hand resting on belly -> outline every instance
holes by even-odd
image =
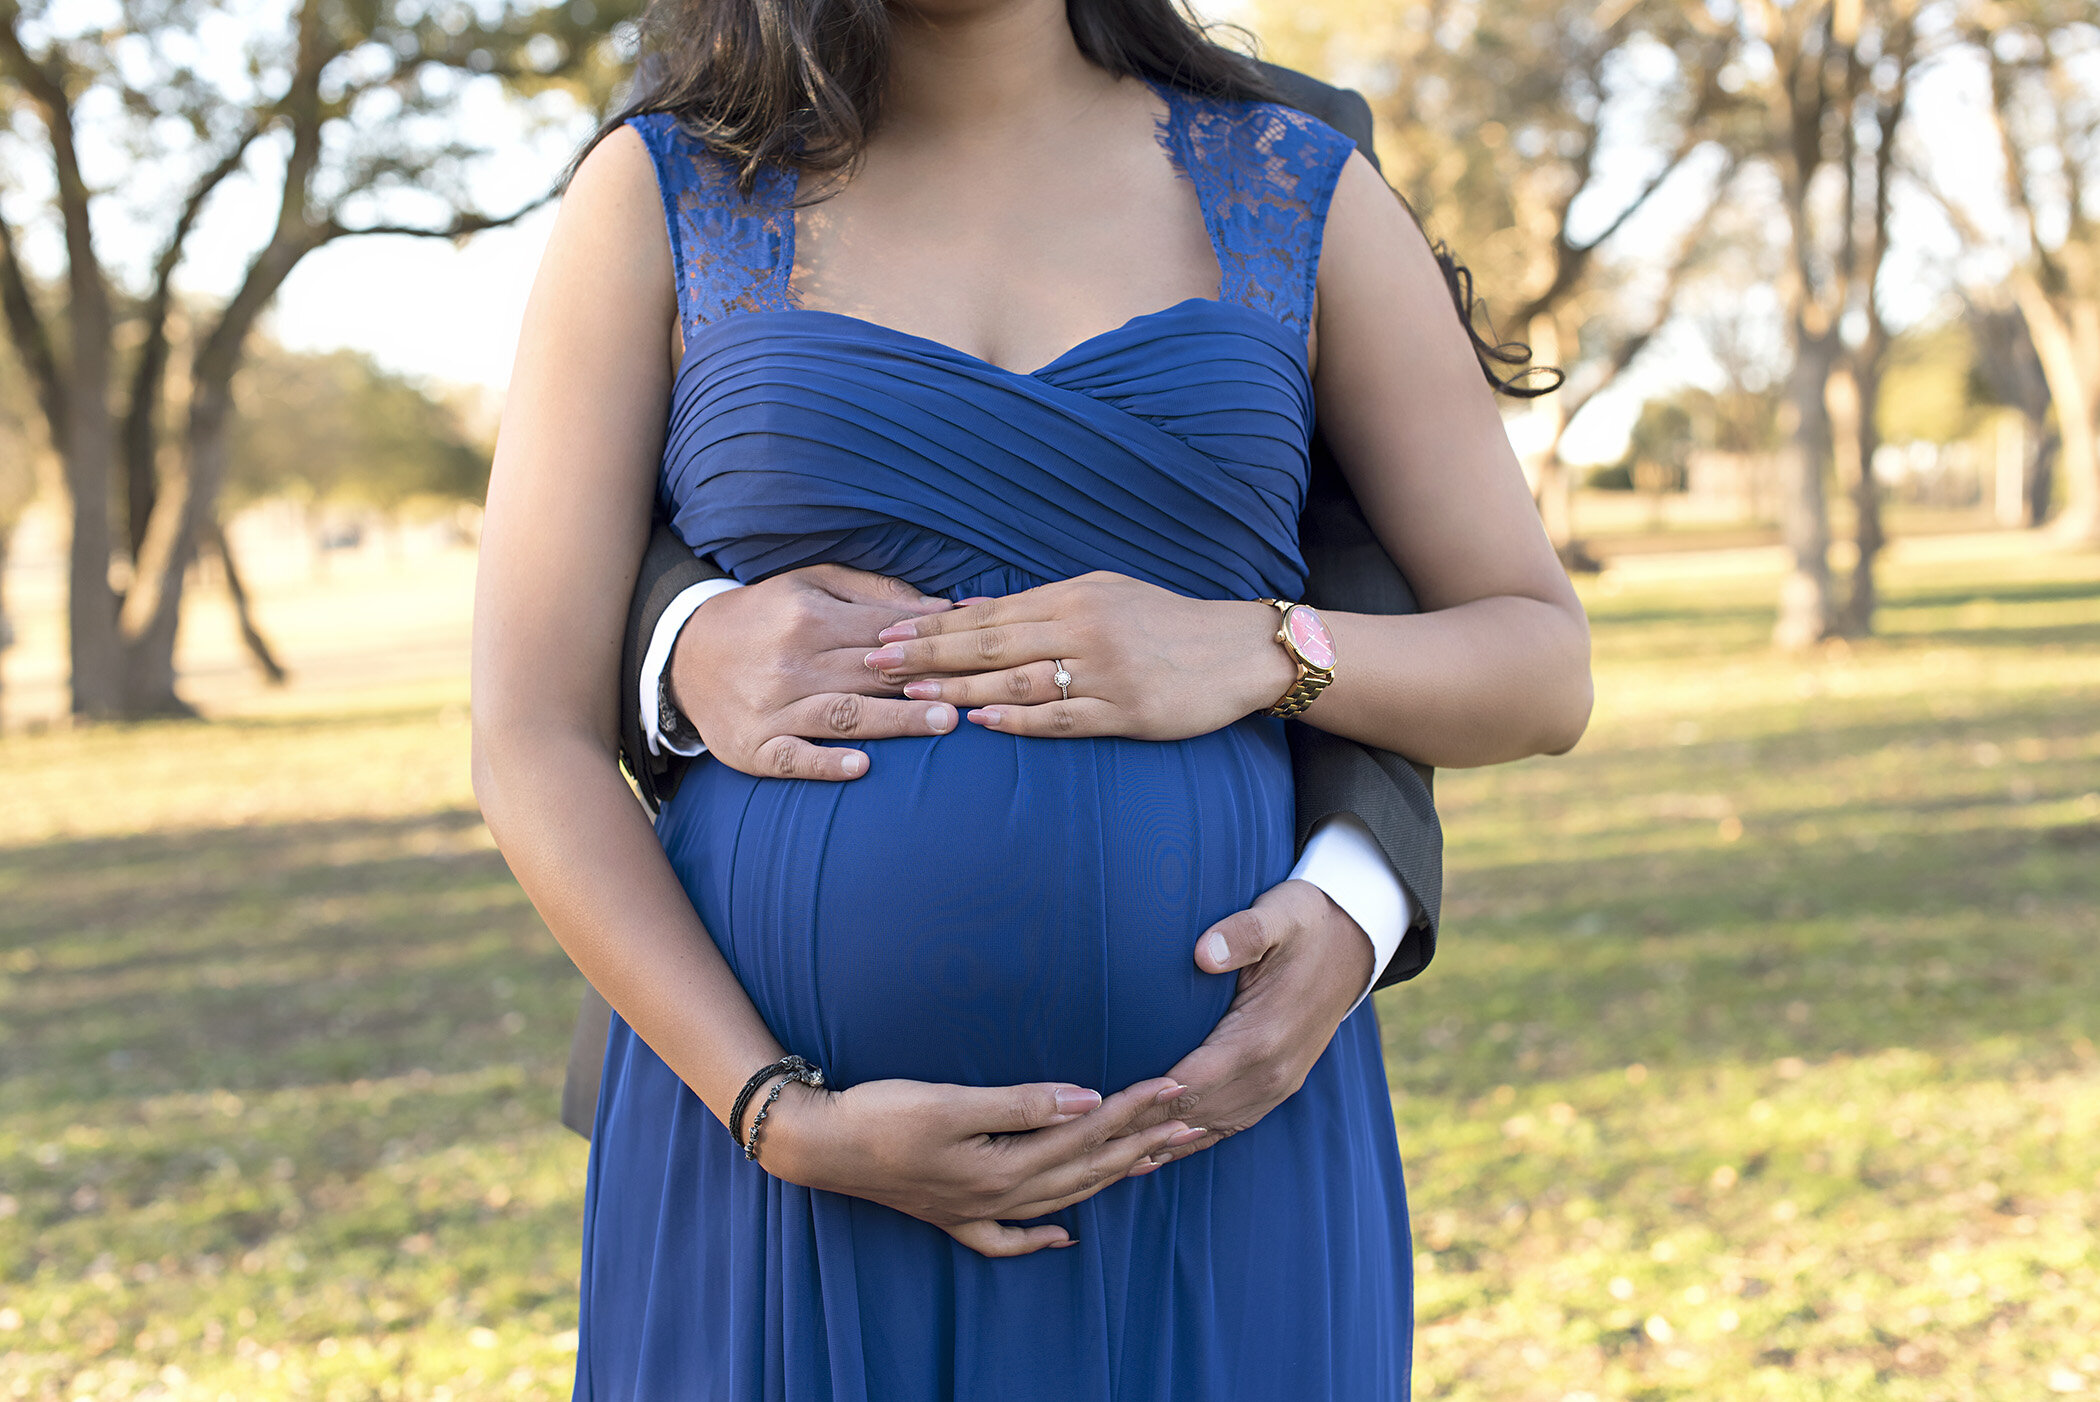
[[[1017,1254],[1068,1241],[1058,1227],[1015,1229],[975,1214],[995,1210],[987,1186],[1046,1196],[1055,1188],[1073,1201],[1250,1127],[1298,1088],[1371,978],[1371,946],[1358,927],[1318,887],[1286,880],[1197,935],[1191,952],[1194,968],[1211,975],[1238,972],[1237,990],[1210,1035],[1159,1078],[1120,1090],[1083,1119],[1085,1134],[1016,1127],[1012,1107],[996,1090],[885,1080],[834,1093],[791,1087],[768,1122],[767,1168],[793,1181],[873,1198],[944,1226],[965,1243],[991,1254]],[[822,564],[792,571],[708,599],[681,630],[669,666],[673,695],[719,761],[746,774],[850,781],[868,772],[868,755],[846,746],[892,736],[947,734],[959,718],[949,700],[897,699],[905,674],[881,675],[862,661],[877,644],[892,646],[897,622],[968,614],[896,580]],[[927,1138],[915,1189],[901,1197],[860,1182],[854,1160],[862,1115],[884,1115],[883,1102],[910,1095],[956,1142]],[[1023,1178],[973,1162],[988,1175],[961,1189],[942,1155],[957,1144],[1000,1150],[1030,1169]],[[1247,649],[1247,638],[1273,630],[1273,610],[1249,604],[1247,619],[1229,618],[1220,646]],[[1071,591],[1109,611],[1129,604],[1114,587]],[[1045,1199],[1005,1197],[996,1217],[1012,1219]],[[898,880],[939,881],[938,853]],[[970,687],[994,683],[965,680],[961,704],[975,703]],[[1242,708],[1204,727],[1213,730],[1248,712]]]

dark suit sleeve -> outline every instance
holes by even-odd
[[[1401,757],[1293,721],[1289,727],[1294,767],[1298,841],[1302,845],[1317,822],[1338,813],[1353,813],[1363,821],[1386,854],[1409,897],[1413,920],[1399,949],[1376,983],[1379,988],[1417,976],[1434,956],[1441,902],[1442,834],[1433,801],[1431,771]],[[1306,599],[1316,607],[1368,614],[1413,614],[1419,607],[1410,587],[1369,526],[1321,439],[1315,440],[1308,497],[1301,522],[1301,544],[1308,567]]]
[[[662,519],[657,520],[646,549],[631,602],[622,651],[619,700],[620,758],[646,808],[653,816],[675,792],[688,760],[673,754],[651,755],[644,737],[639,692],[643,658],[659,620],[678,595],[696,583],[727,576],[705,559],[696,557]]]

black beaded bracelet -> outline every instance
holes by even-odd
[[[737,1135],[744,1111],[758,1088],[770,1080],[775,1081],[743,1139],[743,1150],[748,1161],[758,1158],[758,1138],[760,1129],[786,1084],[796,1082],[822,1089],[825,1083],[822,1071],[799,1056],[788,1055],[762,1068],[748,1079],[733,1104],[729,1120],[732,1136]]]

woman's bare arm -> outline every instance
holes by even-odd
[[[1304,717],[1310,724],[1441,767],[1476,765],[1571,748],[1586,726],[1592,700],[1587,620],[1547,537],[1439,270],[1418,227],[1366,159],[1351,155],[1332,201],[1319,273],[1316,399],[1320,425],[1380,542],[1406,573],[1424,611],[1412,616],[1373,616],[1325,611],[1342,663],[1335,682]]]
[[[674,314],[669,250],[646,152],[632,133],[620,133],[592,153],[563,203],[527,308],[492,471],[477,584],[473,658],[474,781],[489,827],[525,889],[570,956],[657,1052],[722,1117],[747,1072],[782,1053],[704,932],[611,758],[617,746],[614,678],[626,603],[643,548],[668,405]]]
[[[654,1051],[723,1120],[745,1077],[783,1052],[702,925],[615,764],[619,646],[643,546],[667,413],[676,322],[669,247],[647,152],[633,132],[619,131],[584,161],[563,204],[530,298],[496,452],[482,540],[473,646],[474,785],[489,827],[521,884],[567,953]],[[881,1201],[938,1224],[978,1251],[1009,1255],[1063,1242],[1059,1227],[1010,1228],[997,1221],[1042,1215],[1150,1165],[1187,1128],[1178,1122],[1123,1133],[1174,1087],[1161,1077],[1108,1097],[1055,1083],[989,1089],[878,1081],[830,1095],[793,1088],[768,1122],[766,1166],[788,1180]]]

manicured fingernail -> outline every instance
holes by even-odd
[[[1076,1239],[1068,1238],[1051,1244],[1051,1249],[1061,1249],[1074,1246],[1078,1244]]]
[[[928,708],[926,714],[926,722],[929,728],[936,733],[946,733],[954,724],[954,708],[944,705],[936,705]]]
[[[906,684],[902,690],[907,698],[917,700],[939,700],[942,688],[940,682],[929,680],[918,680]]]
[[[1173,1157],[1170,1153],[1161,1152],[1151,1156],[1147,1161],[1151,1168],[1157,1168],[1173,1161]]]
[[[993,601],[992,596],[970,596],[957,601],[957,606],[988,603]]]
[[[1062,1114],[1081,1114],[1098,1107],[1103,1098],[1097,1091],[1074,1088],[1060,1088],[1054,1093],[1057,1110]]]
[[[1167,1141],[1168,1147],[1176,1147],[1192,1143],[1208,1134],[1207,1128],[1197,1127],[1189,1127],[1175,1133]]]
[[[991,727],[995,727],[1001,723],[1002,713],[996,708],[971,709],[967,714],[967,718],[975,723]]]
[[[1220,932],[1214,930],[1203,936],[1204,951],[1213,963],[1223,965],[1230,957],[1230,948],[1228,942]]]
[[[865,756],[858,752],[847,752],[842,759],[842,768],[849,777],[855,777],[864,771],[867,762]]]
[[[1155,1097],[1156,1103],[1165,1103],[1177,1098],[1187,1092],[1187,1087],[1180,1083],[1173,1083],[1159,1090]]]
[[[886,646],[868,653],[864,658],[864,664],[872,669],[879,670],[901,664],[904,660],[903,650],[896,646]]]
[[[882,629],[878,634],[878,640],[885,643],[900,641],[915,638],[917,634],[914,620],[903,620]]]
[[[1125,1176],[1142,1176],[1155,1171],[1160,1166],[1149,1158],[1142,1161],[1127,1172]]]

